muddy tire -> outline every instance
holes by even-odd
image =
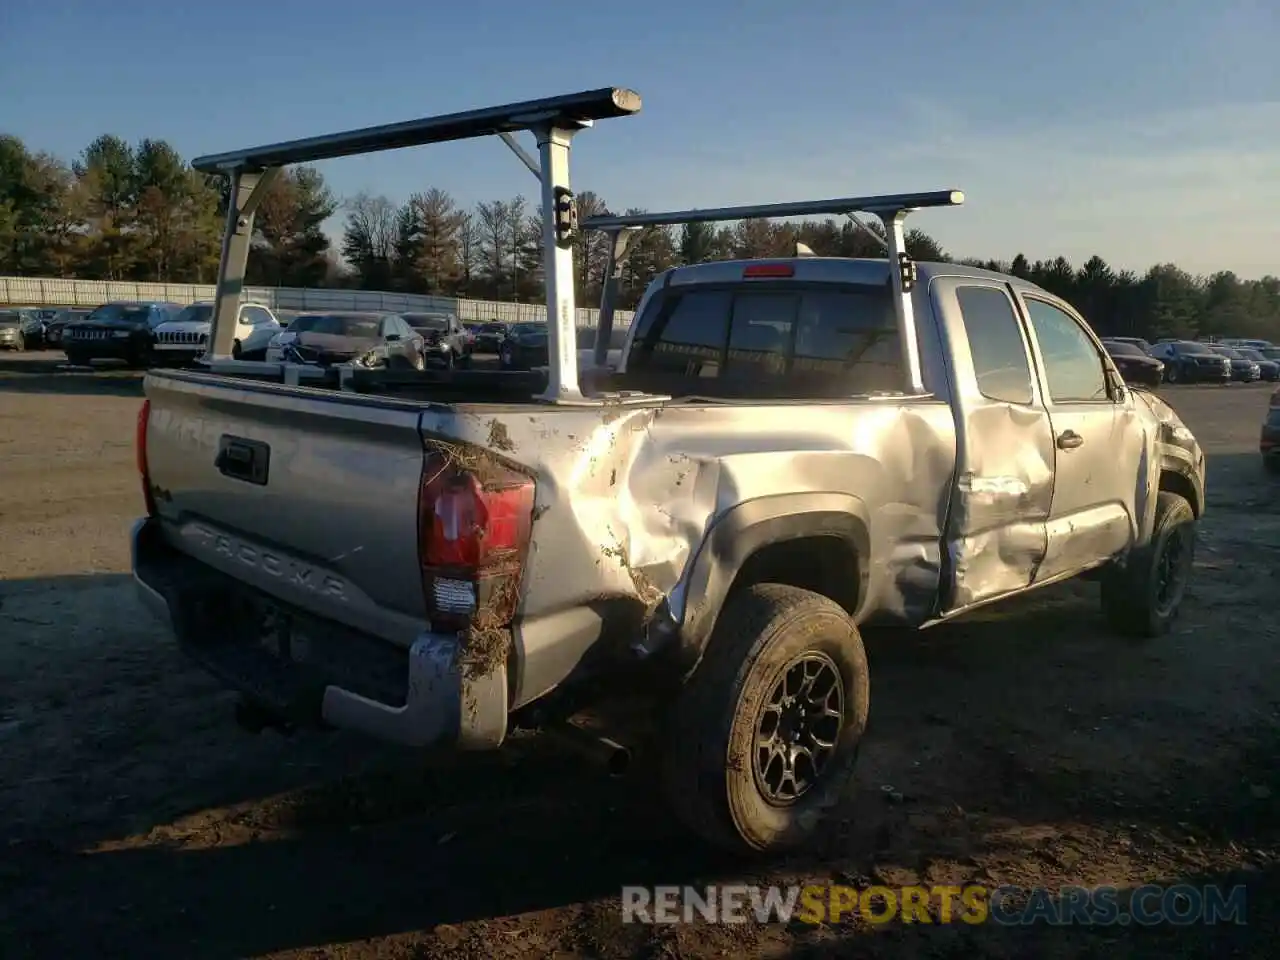
[[[856,626],[844,610],[826,597],[794,587],[759,583],[733,596],[720,615],[706,653],[673,708],[664,742],[662,780],[667,799],[684,825],[710,843],[737,853],[775,853],[799,847],[815,832],[826,812],[840,800],[855,764],[868,713],[869,681],[864,647]],[[782,742],[794,743],[791,763],[776,747]],[[769,740],[774,746],[756,749],[757,742]]]
[[[1150,543],[1135,550],[1124,567],[1109,568],[1103,576],[1101,594],[1103,611],[1111,626],[1122,635],[1138,638],[1156,637],[1167,633],[1179,612],[1193,565],[1196,535],[1196,518],[1188,500],[1176,494],[1162,490],[1158,495],[1152,539]]]

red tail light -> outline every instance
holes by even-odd
[[[155,516],[157,511],[150,481],[147,453],[147,434],[150,406],[149,398],[143,400],[136,421],[135,445],[136,465],[141,480],[145,504],[148,516]]]
[[[794,276],[794,265],[789,263],[755,263],[744,267],[743,278],[788,278]]]
[[[434,627],[461,629],[482,618],[488,625],[505,626],[514,618],[520,580],[530,538],[536,486],[531,478],[486,460],[482,469],[460,463],[437,452],[425,455],[419,498],[419,549],[427,611]]]

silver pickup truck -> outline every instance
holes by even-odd
[[[520,394],[526,373],[402,373],[395,387],[319,384],[277,365],[214,361],[212,372],[149,372],[138,424],[138,457],[148,514],[133,529],[133,570],[142,595],[190,655],[242,693],[246,724],[328,725],[414,746],[496,749],[514,725],[576,709],[598,689],[641,688],[680,737],[661,738],[663,781],[676,815],[704,838],[738,850],[776,851],[811,835],[850,778],[869,710],[869,674],[858,627],[875,621],[923,627],[1069,577],[1095,575],[1106,615],[1120,633],[1149,637],[1167,630],[1186,588],[1204,495],[1205,458],[1192,435],[1162,400],[1126,385],[1082,317],[1068,304],[1026,281],[957,264],[912,262],[903,249],[902,220],[915,207],[958,203],[955,191],[600,219],[580,226],[608,232],[617,262],[634,230],[651,224],[862,209],[882,218],[890,256],[882,261],[800,257],[696,264],[662,272],[644,294],[616,369],[594,369],[579,390],[567,240],[575,228],[555,132],[631,109],[534,121],[545,195],[551,348],[543,395]],[[355,148],[380,149],[369,130],[223,156],[202,166],[240,176],[255,169]],[[505,133],[537,111],[522,103],[479,131]],[[236,284],[232,237],[219,279],[232,318]]]

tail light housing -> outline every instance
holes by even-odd
[[[426,609],[433,628],[463,630],[478,622],[486,626],[506,626],[514,619],[522,574],[530,540],[535,496],[535,481],[482,453],[483,461],[461,463],[454,455],[429,450],[424,457],[419,498],[419,552]]]
[[[142,403],[137,416],[135,438],[135,452],[137,468],[141,481],[147,515],[156,516],[156,505],[150,482],[147,451],[147,436],[150,408],[149,398],[145,398]]]

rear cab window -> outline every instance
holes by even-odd
[[[620,385],[626,389],[717,398],[833,399],[902,390],[903,381],[900,348],[889,286],[823,283],[755,282],[743,284],[676,286],[656,292],[640,317]]]
[[[957,288],[956,294],[969,346],[978,389],[985,398],[995,401],[1027,405],[1033,402],[1032,374],[1021,326],[1011,300],[1002,289],[990,286],[965,285]]]

